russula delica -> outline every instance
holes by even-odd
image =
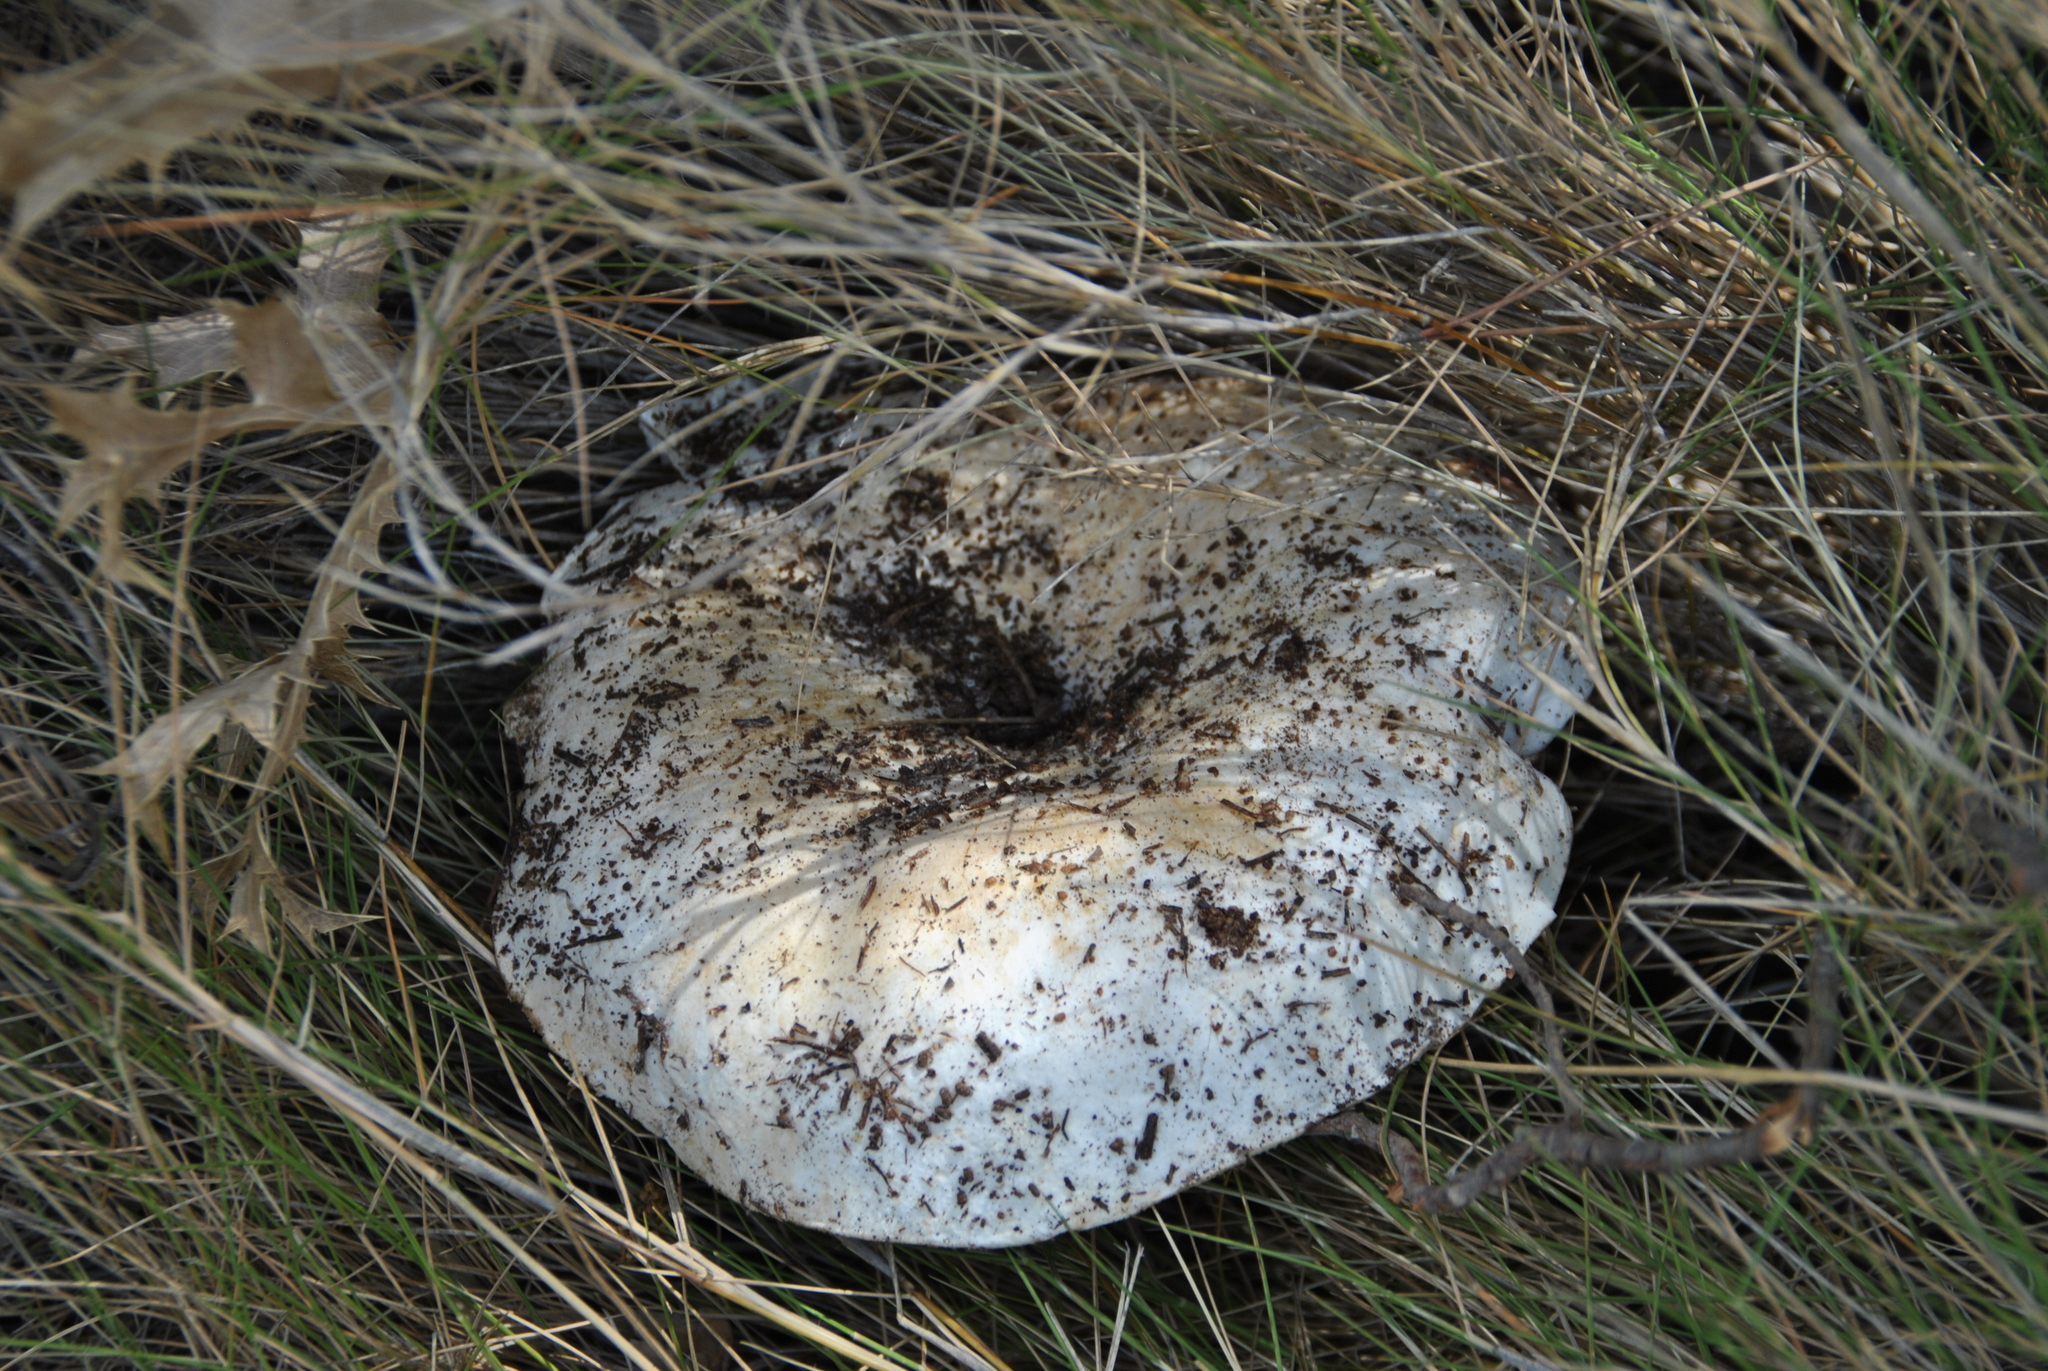
[[[1585,676],[1549,631],[1570,603],[1537,556],[1454,490],[1399,474],[1342,423],[1241,381],[1113,386],[1060,422],[985,433],[936,463],[797,514],[792,494],[704,497],[702,480],[648,493],[619,510],[569,561],[566,635],[509,711],[528,785],[497,910],[497,948],[506,977],[551,1045],[720,1190],[778,1216],[855,1237],[983,1247],[1022,1243],[1127,1216],[1367,1096],[1462,1025],[1506,967],[1480,936],[1440,924],[1389,888],[1415,879],[1529,943],[1551,919],[1572,825],[1559,791],[1525,761],[1567,717]],[[868,417],[797,450],[808,461],[872,440],[887,424]],[[710,589],[663,597],[756,543],[761,551]],[[736,456],[737,475],[780,454],[772,433]],[[745,409],[723,428],[745,436],[757,423]]]

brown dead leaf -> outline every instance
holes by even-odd
[[[13,235],[17,240],[93,181],[140,161],[155,170],[182,145],[231,127],[255,110],[324,100],[417,76],[484,27],[517,11],[521,0],[170,0],[94,58],[17,82],[0,125],[0,192],[14,196]]]
[[[251,394],[251,404],[218,411],[224,420],[239,429],[304,424],[347,427],[354,421],[350,415],[332,413],[339,400],[319,354],[289,302],[276,299],[251,308],[224,302],[219,306],[234,327],[238,360]]]
[[[0,189],[14,194],[13,229],[19,239],[72,196],[102,176],[142,159],[155,172],[182,143],[231,125],[260,105],[262,96],[238,82],[207,83],[204,69],[179,60],[169,36],[146,24],[120,38],[92,59],[17,83],[0,126]]]
[[[114,575],[123,570],[118,533],[122,508],[131,497],[157,498],[163,478],[189,461],[208,443],[231,433],[301,427],[349,427],[354,415],[340,404],[318,352],[287,302],[273,301],[253,308],[223,303],[218,310],[233,332],[237,360],[253,394],[251,404],[190,410],[155,410],[136,401],[130,381],[110,393],[46,388],[53,430],[77,440],[87,451],[83,460],[67,463],[57,525],[61,532],[95,506],[100,513],[105,570]]]
[[[257,844],[236,876],[230,900],[230,916],[222,931],[224,936],[239,936],[258,952],[268,956],[272,950],[272,940],[267,917],[266,898],[279,883],[280,874],[266,850]]]
[[[376,543],[383,527],[397,519],[398,470],[386,457],[375,458],[348,514],[317,574],[311,603],[294,646],[283,656],[197,694],[147,728],[117,759],[97,769],[125,774],[133,782],[137,799],[153,796],[163,783],[223,729],[236,729],[230,740],[238,751],[246,739],[273,753],[255,783],[258,790],[268,789],[281,775],[280,757],[295,743],[298,721],[308,699],[307,683],[317,675],[357,689],[363,688],[344,652],[348,631],[369,625],[359,606],[359,583],[382,566]]]
[[[128,558],[120,534],[121,508],[132,495],[156,496],[163,478],[215,437],[258,429],[347,427],[374,416],[366,403],[397,375],[396,345],[373,300],[392,246],[392,231],[368,212],[333,217],[303,231],[295,297],[250,308],[225,302],[186,319],[177,366],[216,369],[220,351],[214,317],[224,321],[251,397],[248,404],[169,413],[139,405],[128,384],[111,394],[51,391],[54,428],[84,444],[87,456],[67,465],[60,517],[65,528],[96,506],[102,524],[102,570],[111,577],[148,583]],[[347,657],[344,641],[352,629],[369,625],[360,607],[359,586],[382,567],[377,544],[381,530],[397,518],[398,468],[383,454],[374,460],[317,574],[305,619],[290,650],[269,663],[200,693],[148,728],[108,767],[132,781],[131,802],[145,800],[224,728],[239,772],[244,744],[260,744],[270,754],[254,783],[259,793],[275,785],[296,742],[313,681],[321,677],[366,690]],[[133,339],[101,333],[107,352],[129,352]]]
[[[218,856],[208,860],[201,865],[200,873],[216,889],[233,879],[248,863],[250,853],[255,844],[253,838],[245,837],[244,841]]]
[[[374,919],[373,915],[347,913],[331,909],[302,893],[295,883],[278,868],[263,841],[260,824],[254,820],[240,845],[206,865],[206,874],[215,881],[233,880],[229,904],[229,916],[221,935],[239,937],[262,954],[269,955],[273,947],[269,918],[270,905],[274,904],[288,926],[310,945],[317,945],[316,937]]]
[[[306,225],[301,234],[301,251],[292,274],[298,289],[294,304],[306,336],[321,359],[337,393],[359,406],[389,383],[397,353],[388,325],[376,308],[376,294],[398,230],[368,213]]]
[[[298,290],[287,302],[298,324],[297,334],[283,340],[296,356],[318,357],[323,373],[295,364],[291,370],[298,376],[319,375],[337,394],[360,397],[386,383],[396,351],[387,322],[375,311],[376,293],[397,232],[371,205],[357,211],[310,221],[301,232],[301,251],[291,273]],[[244,369],[246,320],[238,329],[236,307],[226,305],[136,325],[90,325],[88,346],[78,349],[78,361],[103,357],[124,360],[155,371],[159,384],[171,387],[204,374]]]
[[[283,915],[288,925],[309,944],[317,946],[316,939],[319,935],[336,932],[373,919],[374,915],[346,913],[327,908],[299,893],[289,882],[285,880],[275,888]]]
[[[370,626],[360,610],[358,586],[363,578],[382,568],[377,539],[383,528],[398,519],[397,494],[399,482],[397,467],[382,455],[373,461],[350,511],[317,573],[315,593],[299,638],[315,668],[324,670],[352,628]]]
[[[273,745],[279,730],[278,708],[280,688],[285,683],[288,658],[275,660],[196,694],[150,725],[113,761],[95,767],[95,771],[126,774],[135,784],[138,797],[151,797],[172,774],[227,725],[237,725],[265,748]]]
[[[87,450],[84,460],[67,463],[56,527],[62,533],[90,509],[98,507],[110,542],[119,526],[120,508],[133,496],[157,498],[163,478],[190,460],[217,434],[215,414],[204,411],[159,411],[136,402],[131,381],[110,392],[85,392],[52,387],[44,392],[52,417],[51,430],[77,440]]]
[[[219,733],[220,741],[216,759],[216,769],[231,781],[240,780],[257,756],[259,745],[255,737],[239,724],[228,722]]]

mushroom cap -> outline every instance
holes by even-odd
[[[709,591],[566,609],[577,621],[508,713],[527,779],[495,933],[504,975],[551,1045],[721,1191],[778,1216],[854,1237],[976,1247],[1010,1246],[1119,1219],[1275,1144],[1371,1093],[1455,1031],[1506,973],[1497,951],[1392,894],[1408,878],[1488,916],[1525,947],[1551,919],[1572,825],[1558,789],[1524,760],[1567,718],[1586,677],[1543,624],[1570,607],[1554,576],[1465,496],[1358,457],[1342,425],[1238,383],[1122,387],[1062,427],[991,432],[880,490],[816,511]],[[786,508],[682,485],[642,495],[586,541],[564,570],[581,591],[674,589],[788,521]]]

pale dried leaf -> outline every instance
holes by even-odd
[[[521,9],[524,0],[177,0],[170,6],[188,22],[193,39],[211,54],[217,71],[347,71],[356,90],[401,73],[409,54],[432,54],[466,41],[478,28]]]
[[[304,294],[298,302],[274,300],[254,308],[223,302],[212,313],[225,321],[252,397],[249,405],[165,413],[138,405],[127,382],[112,395],[52,390],[53,428],[85,444],[87,458],[68,465],[60,515],[65,527],[97,504],[103,528],[102,568],[117,575],[126,564],[119,535],[120,508],[131,494],[155,495],[163,477],[214,437],[253,428],[350,426],[356,411],[339,400],[338,389],[356,400],[394,375],[390,330],[371,304],[392,240],[369,215],[349,215],[307,232],[296,276]],[[126,774],[147,797],[223,728],[233,728],[224,762],[239,771],[254,743],[272,751],[256,785],[266,790],[280,775],[279,756],[290,753],[315,674],[363,690],[343,647],[349,630],[369,624],[359,605],[358,584],[383,566],[376,547],[381,528],[397,519],[398,469],[383,455],[373,461],[316,577],[314,591],[298,638],[283,659],[198,695],[148,729],[108,768]],[[183,319],[195,337],[206,333],[203,314]]]
[[[302,232],[302,250],[291,273],[300,290],[288,307],[299,322],[296,332],[266,318],[250,319],[251,311],[230,304],[135,325],[91,325],[88,346],[78,349],[76,359],[115,358],[154,370],[160,385],[172,386],[205,374],[243,369],[245,355],[252,347],[264,352],[274,337],[290,350],[293,360],[287,370],[294,377],[311,377],[303,359],[318,358],[322,363],[321,383],[340,395],[361,394],[387,379],[395,349],[388,324],[375,310],[375,296],[397,231],[372,213],[353,213],[308,224]],[[272,302],[258,308],[276,313],[288,305]]]
[[[303,896],[287,882],[281,881],[273,887],[287,924],[311,945],[318,935],[331,933],[374,919],[372,915],[347,913],[329,909]]]
[[[463,46],[477,29],[518,10],[516,0],[177,0],[156,16],[142,21],[91,59],[18,82],[0,126],[0,191],[14,195],[13,233],[23,235],[74,195],[103,176],[141,160],[155,167],[183,144],[230,127],[258,108],[335,98],[345,89],[363,90],[417,75],[448,51]]]
[[[382,561],[378,551],[378,535],[384,527],[397,519],[398,470],[389,459],[381,456],[373,461],[353,504],[317,574],[313,598],[298,643],[314,667],[330,677],[339,676],[339,649],[349,629],[369,626],[359,607],[357,586],[363,578],[381,569]]]
[[[305,735],[305,715],[311,699],[312,688],[304,673],[306,656],[296,647],[285,659],[288,675],[281,693],[276,714],[277,726],[275,735],[266,741],[267,754],[250,787],[258,796],[265,795],[281,781]]]
[[[398,351],[388,323],[375,308],[377,290],[398,230],[368,213],[309,225],[302,233],[302,249],[293,275],[300,289],[293,303],[307,339],[321,359],[334,391],[358,407],[391,382]]]
[[[75,523],[88,509],[99,506],[110,545],[118,525],[120,507],[132,496],[156,497],[163,478],[190,460],[217,434],[217,412],[154,410],[135,401],[132,383],[125,382],[113,392],[86,392],[51,387],[44,392],[55,432],[74,438],[86,448],[86,458],[67,464],[57,523],[60,532]]]
[[[221,309],[208,309],[194,313],[130,326],[95,325],[88,330],[92,345],[78,350],[77,360],[88,360],[102,356],[132,362],[155,371],[159,383],[168,387],[211,372],[229,372],[240,365],[232,320]]]
[[[353,419],[338,403],[322,362],[287,303],[274,301],[253,308],[223,303],[221,311],[233,330],[237,354],[255,399],[253,404],[195,410],[158,411],[136,401],[129,381],[109,393],[46,388],[53,430],[77,440],[87,451],[83,460],[67,463],[58,516],[59,531],[72,526],[88,509],[99,508],[105,573],[144,581],[129,572],[119,536],[121,508],[131,496],[156,497],[163,478],[190,460],[209,442],[233,432],[298,427],[347,426]]]
[[[161,805],[155,796],[136,797],[126,812],[138,831],[142,833],[159,856],[172,860],[175,850],[170,829]]]
[[[25,234],[74,195],[103,176],[141,159],[156,170],[181,144],[237,122],[261,102],[261,95],[244,87],[208,84],[200,72],[174,57],[162,32],[146,25],[121,37],[93,59],[18,82],[0,125],[0,190],[14,194],[13,224],[16,235]]]
[[[349,311],[375,318],[375,293],[392,250],[394,229],[374,213],[359,213],[309,223],[301,229],[301,251],[291,273],[299,288],[299,297],[304,308]]]
[[[265,910],[265,897],[276,888],[276,870],[266,854],[260,852],[237,874],[230,901],[230,916],[223,930],[223,936],[238,936],[259,952],[267,956],[272,951],[272,941]]]
[[[257,846],[253,838],[245,837],[244,841],[220,855],[205,862],[201,867],[201,874],[216,887],[229,882],[248,864],[251,851]]]
[[[224,727],[235,723],[266,748],[274,742],[278,729],[277,709],[279,688],[286,678],[286,661],[280,660],[258,667],[237,678],[202,691],[150,725],[113,761],[94,770],[124,774],[134,783],[138,796],[150,796]]]

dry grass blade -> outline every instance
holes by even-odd
[[[2020,0],[1443,6],[1413,0],[979,5],[790,0],[245,6],[182,0],[150,16],[17,4],[1,29],[0,187],[12,197],[0,370],[0,838],[0,1355],[25,1365],[914,1365],[1231,1368],[1349,1365],[2020,1368],[2048,1358],[2048,1027],[2042,1022],[2048,511],[2048,29]],[[1509,991],[1370,1110],[1430,1173],[1448,1177],[1581,1109],[1605,1135],[1692,1144],[1747,1127],[1788,1086],[1828,1089],[1813,1142],[1738,1166],[1642,1177],[1541,1167],[1454,1215],[1418,1216],[1389,1199],[1379,1165],[1320,1140],[1287,1146],[1119,1227],[993,1257],[898,1249],[882,1263],[719,1198],[554,1061],[496,984],[485,923],[517,775],[494,718],[544,637],[533,606],[590,519],[774,424],[876,423],[863,481],[893,482],[974,431],[1019,429],[1145,373],[1268,378],[1574,551],[1575,636],[1598,680],[1574,733],[1549,760],[1581,822],[1556,932],[1530,955],[1555,1014]],[[1797,1072],[1805,929],[1846,945],[1840,1070]],[[638,422],[652,407],[729,384],[732,413],[651,454]],[[818,494],[819,475],[794,463],[726,498],[789,503]],[[1561,1026],[1572,1104],[1545,1057],[1545,1023]]]

